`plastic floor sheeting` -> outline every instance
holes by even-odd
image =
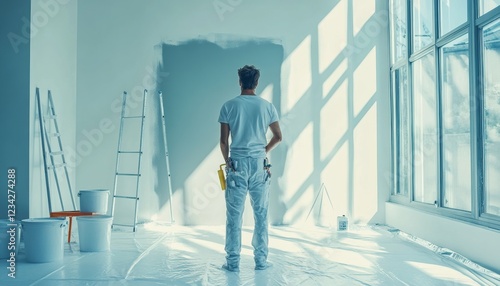
[[[307,228],[285,227],[271,227],[269,260],[273,265],[270,269],[255,271],[251,243],[252,227],[244,227],[242,254],[239,274],[225,271],[220,267],[224,262],[224,226],[198,226],[194,227],[148,224],[140,226],[135,234],[129,229],[114,229],[111,235],[111,252],[79,252],[78,242],[65,243],[64,261],[55,263],[26,263],[22,248],[17,258],[15,280],[7,276],[6,261],[2,259],[0,285],[200,285],[389,285],[500,285],[500,275],[480,267],[464,258],[428,245],[384,226],[352,226],[349,231],[341,232],[328,228],[312,227]]]

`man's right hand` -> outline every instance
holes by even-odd
[[[226,162],[226,170],[231,171],[235,171],[234,168],[231,158],[229,158]]]

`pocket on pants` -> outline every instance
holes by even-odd
[[[271,176],[267,169],[263,169],[262,182],[265,184],[270,184],[271,178]]]
[[[226,187],[229,188],[237,188],[241,186],[241,182],[243,179],[243,175],[242,177],[243,172],[229,170],[227,173],[226,178]]]
[[[231,170],[228,170],[226,174],[226,187],[227,189],[231,188],[235,188],[236,186],[236,182],[234,178],[234,174],[235,172]]]

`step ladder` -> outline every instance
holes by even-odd
[[[58,195],[60,204],[62,211],[66,211],[61,190],[62,183],[59,178],[58,173],[63,168],[66,186],[71,199],[72,206],[72,210],[76,210],[75,199],[72,190],[66,160],[63,149],[60,130],[58,125],[53,98],[50,89],[48,92],[47,115],[43,115],[40,96],[39,88],[36,88],[36,98],[41,137],[42,153],[44,165],[44,169],[47,192],[47,196],[49,209],[49,213],[52,213],[52,207],[50,186],[49,179],[49,172],[52,172]],[[52,145],[52,141],[55,137],[58,141],[54,147]],[[48,132],[53,129],[54,127],[54,132]]]
[[[319,204],[319,212],[317,213],[321,214],[322,209],[322,205],[323,199],[324,194],[326,194],[327,198],[332,209],[333,211],[334,209],[333,204],[328,192],[324,183],[322,183],[318,193],[313,203],[309,212],[306,217],[306,222],[312,212],[317,201],[321,194],[321,196]]]
[[[166,162],[167,177],[169,193],[170,213],[171,223],[174,223],[175,221],[173,214],[172,201],[172,190],[171,177],[169,161],[169,157],[167,141],[166,130],[165,116],[164,111],[163,101],[163,97],[162,90],[158,92],[159,97],[161,114],[162,126],[163,139]]]
[[[137,227],[138,210],[139,202],[139,191],[141,172],[141,163],[143,152],[143,141],[145,114],[148,90],[144,90],[142,101],[142,114],[138,116],[131,116],[126,114],[127,100],[128,96],[127,92],[123,92],[123,96],[119,134],[117,152],[115,171],[115,175],[113,193],[111,211],[111,215],[114,216],[117,200],[130,200],[134,201],[133,224],[127,224],[115,223],[114,219],[112,226],[120,226],[133,227],[133,231],[135,232]],[[138,150],[124,150],[122,149],[124,125],[129,122],[125,122],[134,120],[140,120],[140,131],[139,146]],[[120,157],[126,154],[137,154],[137,165],[136,172],[130,173],[120,172]],[[135,195],[127,195],[117,194],[118,184],[122,177],[131,177],[135,179]]]

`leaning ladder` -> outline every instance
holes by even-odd
[[[127,92],[123,92],[123,98],[118,143],[115,172],[113,195],[112,200],[111,215],[114,216],[115,208],[117,199],[122,200],[134,200],[134,207],[133,224],[122,224],[113,222],[113,226],[122,226],[133,227],[133,231],[135,232],[137,227],[138,210],[139,202],[139,186],[141,174],[141,163],[143,152],[143,139],[145,116],[147,94],[147,90],[144,90],[142,102],[142,115],[136,116],[130,116],[125,114],[127,103]],[[125,122],[128,120],[140,120],[140,135],[139,150],[122,150],[122,140]],[[137,154],[137,168],[135,173],[125,173],[119,172],[120,160],[120,156],[124,154]],[[135,177],[135,196],[129,196],[117,194],[118,182],[120,177]]]
[[[58,124],[57,120],[57,116],[55,112],[55,108],[51,92],[49,89],[48,94],[48,114],[44,120],[44,131],[48,150],[48,154],[50,158],[51,165],[47,167],[47,170],[52,170],[58,193],[61,205],[62,211],[65,211],[65,209],[61,193],[61,189],[58,176],[57,174],[57,170],[62,168],[64,172],[66,180],[65,180],[68,188],[71,199],[73,210],[76,210],[75,198],[74,197],[71,186],[68,170],[61,139],[61,135]],[[51,126],[47,121],[52,122],[55,130],[55,132],[47,133],[47,126]],[[55,138],[53,137],[57,138],[56,149],[51,146],[51,138]],[[59,163],[55,163],[57,160],[54,158],[60,158]]]
[[[61,186],[57,172],[63,167],[67,186],[73,207],[73,210],[76,210],[75,199],[72,190],[66,160],[64,154],[60,130],[57,121],[57,116],[55,112],[55,107],[50,89],[48,92],[48,111],[45,117],[42,112],[39,88],[36,88],[36,97],[38,118],[40,125],[40,129],[42,148],[42,153],[44,164],[44,169],[47,192],[47,196],[49,209],[49,213],[52,213],[52,207],[48,171],[52,171],[58,194],[62,210],[65,211],[64,203],[61,192]],[[57,143],[56,150],[50,145],[53,137],[57,138]],[[55,132],[49,133],[47,130],[53,125]],[[50,159],[50,166],[47,160],[47,154]],[[58,160],[54,158],[61,158]]]
[[[38,86],[36,89],[36,98],[37,112],[39,121],[40,133],[41,149],[41,153],[43,158],[44,168],[44,175],[45,179],[46,189],[48,204],[49,213],[53,212],[52,211],[51,197],[50,186],[47,168],[48,164],[47,164],[45,140],[45,134],[44,130],[45,130],[43,117],[42,112],[40,95]]]
[[[171,177],[169,161],[169,156],[167,144],[166,128],[163,101],[163,96],[161,91],[158,92],[159,96],[160,106],[161,111],[162,123],[163,138],[164,146],[166,161],[167,176],[169,193],[170,213],[171,223],[175,222],[173,215],[172,200],[172,190]]]

